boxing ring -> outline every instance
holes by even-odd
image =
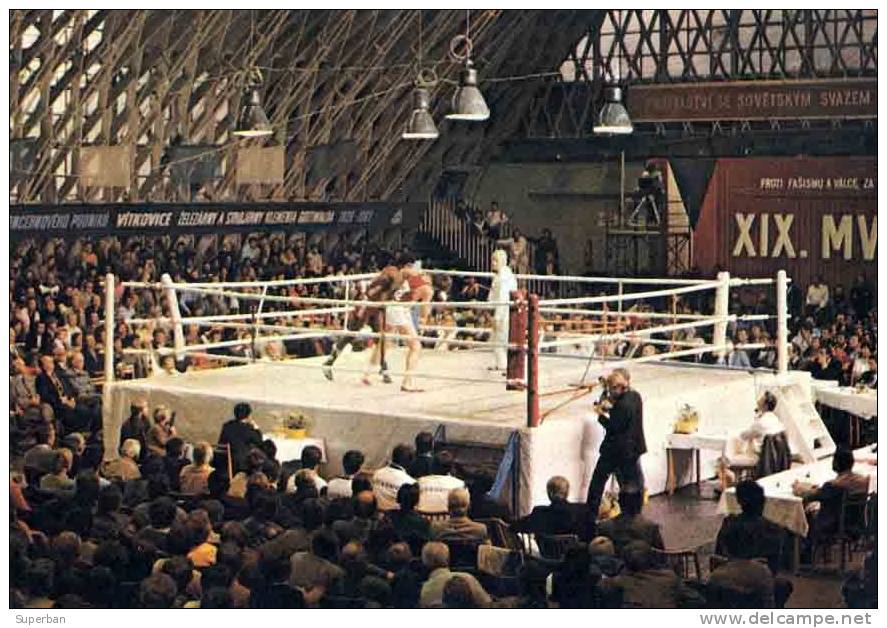
[[[362,330],[356,334],[345,330],[357,307],[389,307],[393,302],[361,299],[362,285],[376,274],[340,276],[270,282],[175,283],[166,275],[160,283],[123,282],[123,288],[161,290],[166,307],[163,318],[129,320],[130,325],[150,325],[172,331],[173,348],[123,350],[157,361],[167,355],[205,359],[237,368],[211,368],[173,375],[161,372],[145,379],[115,381],[113,351],[106,351],[103,424],[106,458],[118,455],[120,428],[133,401],[145,400],[152,406],[163,403],[177,411],[177,432],[190,441],[215,441],[234,404],[245,400],[253,407],[253,418],[264,433],[273,430],[288,413],[302,413],[308,420],[310,437],[324,439],[328,462],[324,473],[339,473],[342,454],[350,448],[364,451],[369,469],[385,464],[395,443],[411,443],[417,431],[446,429],[447,439],[501,447],[510,466],[499,471],[511,475],[510,490],[520,514],[547,500],[544,483],[553,475],[562,475],[571,482],[570,499],[583,501],[604,432],[590,408],[599,397],[598,377],[621,365],[628,368],[644,402],[644,423],[648,452],[641,460],[650,494],[665,491],[667,470],[665,446],[681,406],[689,403],[700,413],[700,432],[724,432],[747,427],[760,389],[795,375],[787,373],[786,275],[782,272],[774,279],[739,279],[722,272],[715,280],[560,277],[516,275],[520,287],[536,281],[569,282],[591,293],[606,288],[613,294],[544,299],[520,289],[509,302],[431,302],[432,311],[478,311],[509,307],[508,374],[489,371],[497,339],[481,339],[491,331],[475,326],[427,325],[419,331],[447,335],[422,338],[423,349],[412,377],[422,384],[423,393],[401,392],[400,387],[376,381],[367,386],[360,381],[370,351],[346,351],[336,363],[332,382],[323,375],[324,356],[279,360],[256,357],[266,343],[352,336],[364,343],[397,343],[409,339],[402,334]],[[676,358],[723,351],[730,322],[777,320],[778,371],[731,370],[670,361]],[[764,284],[776,288],[777,313],[740,316],[728,313],[731,287]],[[250,313],[215,316],[181,316],[178,299],[188,292],[254,302]],[[707,293],[714,296],[714,312],[705,315],[632,307],[634,303]],[[184,329],[191,324],[249,331],[249,338],[186,345]],[[637,338],[655,346],[665,346],[664,352],[628,359],[607,355],[607,345]],[[114,276],[106,276],[106,347],[113,347]],[[395,346],[386,350],[393,378],[403,377],[404,349]],[[318,283],[337,287],[343,298],[304,295]],[[682,331],[711,329],[711,342],[679,340]],[[459,275],[490,279],[492,274],[427,269],[428,276]],[[248,343],[250,356],[221,355],[217,350]],[[703,453],[702,474],[712,477],[717,453]],[[690,463],[677,468],[678,486],[692,482]],[[279,320],[313,321],[313,327],[282,326]],[[552,321],[571,321],[558,332],[551,332]],[[397,306],[418,307],[424,304],[398,301]],[[270,303],[282,310],[267,311]],[[748,344],[746,350],[765,346]]]

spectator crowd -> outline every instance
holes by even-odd
[[[156,319],[171,313],[159,289],[124,288],[118,281],[157,282],[165,272],[176,281],[254,281],[375,272],[397,254],[352,234],[324,237],[265,233],[246,236],[24,240],[12,245],[10,284],[11,605],[17,607],[442,607],[649,607],[783,604],[789,593],[778,577],[778,565],[762,566],[756,526],[762,526],[753,489],[745,489],[747,515],[755,520],[717,542],[726,562],[704,583],[688,582],[665,565],[659,528],[643,516],[639,494],[619,495],[621,515],[598,526],[598,537],[586,537],[583,506],[569,503],[567,480],[554,476],[547,486],[551,503],[518,520],[487,492],[490,481],[465,476],[451,451],[437,451],[429,434],[418,435],[414,446],[398,445],[384,468],[368,469],[361,451],[348,451],[342,461],[344,475],[324,478],[318,451],[307,447],[299,460],[279,460],[273,444],[251,423],[249,406],[240,403],[216,443],[188,443],[175,432],[175,409],[135,404],[125,425],[119,459],[103,463],[100,396],[97,386],[104,368],[103,275],[112,271],[117,278],[113,365],[118,376],[176,375],[185,370],[228,365],[230,357],[272,359],[328,353],[327,339],[310,328],[336,326],[335,313],[266,319],[270,325],[307,331],[301,338],[257,344],[245,329],[189,324],[184,331],[188,344],[240,341],[182,361],[126,353],[124,349],[172,347],[172,329]],[[847,289],[817,281],[792,295],[791,367],[849,385],[877,386],[877,319],[874,288],[862,275]],[[588,317],[553,316],[544,331],[550,335],[605,328],[631,331],[633,336],[598,348],[613,356],[647,355],[708,340],[690,330],[664,336],[644,334],[652,303],[638,302],[624,312]],[[724,355],[703,358],[740,368],[775,366],[773,325],[769,322],[731,325],[732,346]],[[424,333],[437,350],[453,350],[452,339],[485,337],[491,327],[487,310],[435,311]],[[253,304],[242,298],[181,293],[183,317],[250,313]],[[265,302],[266,311],[297,309],[299,296],[343,297],[343,284],[316,283],[269,290],[269,294],[292,297],[291,303]],[[486,300],[485,285],[471,279],[435,282],[435,300]],[[852,585],[853,605],[870,604],[873,555]],[[731,298],[736,313],[773,313],[767,294]],[[711,303],[682,298],[654,305],[681,313],[710,312]],[[504,212],[486,225],[498,238],[506,235]],[[576,535],[561,546],[555,540],[562,535]],[[736,590],[751,578],[754,590]]]
[[[77,432],[60,438],[50,423],[39,429],[37,442],[24,453],[22,471],[11,476],[10,603],[14,608],[551,608],[629,608],[782,607],[793,591],[790,582],[780,575],[780,529],[762,518],[763,492],[755,482],[740,483],[736,494],[744,512],[725,519],[715,545],[719,557],[707,580],[688,578],[670,565],[659,525],[643,516],[643,494],[629,491],[620,492],[618,514],[611,512],[589,536],[584,505],[569,502],[569,481],[557,475],[547,482],[549,504],[535,507],[526,517],[513,518],[507,505],[489,495],[489,479],[465,472],[452,452],[436,443],[431,433],[419,432],[413,445],[398,444],[384,467],[368,468],[361,450],[345,452],[340,476],[324,474],[321,449],[307,445],[297,460],[280,460],[275,445],[253,423],[249,404],[238,403],[215,444],[185,442],[168,422],[169,409],[136,403],[122,431],[121,458],[103,463],[100,449]],[[871,559],[850,584],[849,604],[872,604]]]

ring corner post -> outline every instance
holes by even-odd
[[[718,273],[717,278],[718,284],[716,288],[715,307],[715,319],[713,339],[714,351],[723,352],[726,345],[727,327],[729,313],[730,273],[725,271]]]
[[[517,290],[510,293],[508,342],[506,372],[506,390],[518,390],[523,389],[525,380],[525,365],[527,350],[526,343],[527,321],[527,302],[525,290]]]
[[[777,371],[778,375],[783,376],[788,372],[788,301],[787,297],[788,287],[788,280],[786,270],[780,269],[777,273],[776,283],[777,295]]]
[[[527,349],[528,354],[527,367],[527,395],[528,427],[538,427],[541,423],[539,400],[539,388],[538,384],[539,376],[539,341],[540,313],[539,298],[537,294],[530,294],[528,298]]]
[[[175,356],[177,362],[181,360],[185,357],[185,347],[182,320],[176,290],[171,277],[168,273],[164,273],[161,278],[164,293],[167,299],[173,324],[173,329]]]

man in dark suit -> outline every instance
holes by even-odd
[[[76,404],[76,393],[68,381],[57,374],[55,367],[55,363],[51,355],[42,355],[39,361],[41,370],[36,379],[35,386],[40,399],[52,407],[55,417],[59,420],[66,431],[78,431],[86,428],[88,424],[75,412]]]
[[[642,541],[657,549],[664,549],[664,544],[658,524],[644,517],[641,513],[643,502],[643,492],[628,490],[621,490],[619,495],[620,513],[617,517],[603,522],[598,526],[598,534],[609,538],[613,541],[617,554],[631,541]]]
[[[536,506],[530,514],[512,524],[512,529],[516,532],[526,532],[545,535],[572,534],[581,534],[585,509],[583,505],[568,502],[569,482],[565,477],[555,476],[549,479],[546,488],[551,505],[545,506]]]
[[[224,424],[218,441],[220,445],[230,445],[232,462],[235,472],[245,469],[248,453],[254,447],[260,447],[263,441],[261,432],[251,419],[251,408],[249,404],[241,402],[234,406],[234,418]]]
[[[599,423],[605,428],[605,436],[599,448],[599,457],[589,487],[586,501],[587,509],[586,535],[589,540],[595,536],[596,521],[605,486],[611,474],[616,475],[621,491],[628,490],[642,492],[644,484],[639,458],[647,451],[643,429],[643,411],[642,400],[638,392],[630,388],[630,375],[626,369],[616,368],[607,379],[608,396],[595,406]]]

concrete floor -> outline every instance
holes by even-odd
[[[701,567],[707,578],[709,557],[714,548],[714,542],[722,520],[722,515],[717,514],[717,502],[714,498],[712,481],[702,485],[702,496],[698,496],[695,487],[686,487],[677,491],[671,498],[664,494],[654,496],[645,508],[644,515],[660,524],[666,547],[670,549],[700,547]],[[790,576],[795,588],[787,608],[843,608],[841,589],[844,577],[837,573],[838,567],[833,564],[812,570],[804,569],[796,576]],[[854,554],[847,571],[861,568],[863,554]]]

